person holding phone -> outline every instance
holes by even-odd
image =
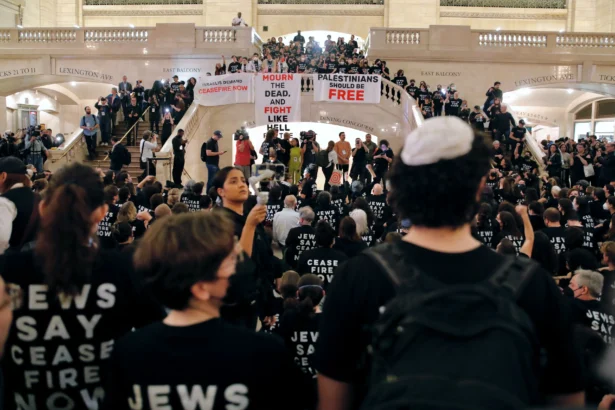
[[[394,155],[391,149],[387,140],[382,140],[379,147],[374,154],[373,158],[373,162],[374,170],[375,174],[374,183],[382,183],[383,186],[387,186],[384,177],[389,168],[390,163],[393,161]]]
[[[201,149],[201,158],[206,164],[208,172],[207,191],[208,193],[212,185],[215,176],[219,169],[219,157],[228,151],[219,152],[218,142],[223,136],[220,130],[216,130],[208,141],[204,143]]]
[[[170,113],[169,109],[166,109],[166,111],[162,120],[162,129],[161,142],[163,146],[166,142],[172,133],[173,128],[174,124],[174,121]]]

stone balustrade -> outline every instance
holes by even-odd
[[[43,47],[47,50],[51,48],[58,52],[65,50],[75,53],[78,49],[82,49],[84,54],[103,51],[107,53],[128,54],[138,54],[157,51],[167,54],[169,50],[185,53],[193,49],[211,49],[215,55],[235,51],[247,54],[261,49],[262,41],[254,29],[250,27],[196,27],[192,24],[159,24],[153,27],[103,28],[40,28],[0,29],[0,50],[10,50],[11,54],[29,54],[35,49]]]
[[[456,51],[468,53],[479,52],[487,58],[492,54],[496,60],[503,52],[512,51],[531,54],[538,48],[547,52],[536,55],[538,59],[551,58],[555,60],[558,56],[576,54],[582,59],[596,56],[611,59],[615,52],[615,34],[607,33],[577,33],[473,30],[467,26],[431,26],[427,29],[401,28],[371,28],[367,39],[370,56],[378,58],[403,58],[417,56],[416,51],[422,51],[429,52]]]

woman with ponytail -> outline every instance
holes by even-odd
[[[295,299],[285,301],[285,310],[280,323],[279,333],[283,338],[288,350],[293,353],[295,362],[301,369],[307,378],[311,379],[313,391],[308,396],[316,402],[317,395],[316,382],[316,370],[312,363],[318,337],[321,312],[320,304],[324,297],[323,281],[315,274],[304,274],[299,281]]]
[[[140,283],[135,276],[129,255],[100,248],[96,235],[98,223],[105,217],[108,207],[105,201],[102,178],[91,168],[78,163],[61,170],[52,178],[44,200],[39,204],[40,226],[35,250],[5,256],[0,261],[2,275],[13,298],[14,322],[7,343],[7,350],[13,353],[4,357],[3,368],[7,394],[3,409],[30,408],[61,408],[98,409],[104,394],[101,379],[101,367],[109,358],[115,340],[133,329],[162,318],[164,312],[156,305],[148,302],[136,288],[134,283]]]

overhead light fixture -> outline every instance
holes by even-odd
[[[499,27],[498,27],[496,28],[496,32],[498,32],[502,29]]]
[[[75,29],[80,29],[80,26],[76,24],[74,26]]]
[[[565,29],[561,29],[560,28],[559,33],[564,33],[565,31]]]
[[[78,84],[74,81],[72,81],[71,83],[71,87],[72,85],[73,87],[77,85]]]
[[[568,94],[571,94],[575,91],[573,89],[569,89],[567,90]]]
[[[17,26],[18,29],[23,29],[23,25],[19,24]]]
[[[148,51],[145,47],[143,50],[143,54],[148,54]]]
[[[135,25],[133,24],[129,24],[129,27],[134,29],[135,27]]]

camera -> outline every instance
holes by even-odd
[[[303,141],[308,140],[312,140],[316,135],[314,131],[310,130],[308,131],[301,131],[300,134],[300,139]]]
[[[249,134],[246,129],[246,128],[242,126],[241,128],[236,130],[234,134],[234,140],[236,141],[242,138],[241,137],[246,140],[249,139]]]

